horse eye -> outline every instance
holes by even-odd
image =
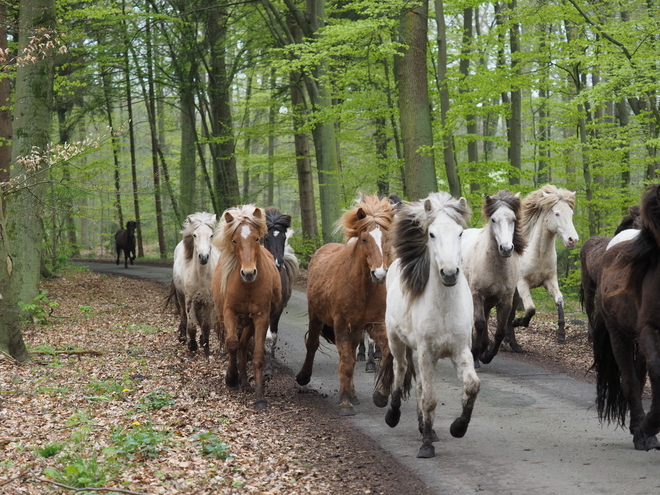
[[[435,239],[435,235],[433,233],[429,233],[430,238]]]
[[[459,238],[462,237],[463,233],[462,231],[459,235]]]
[[[556,217],[559,217],[560,215],[559,211],[558,213],[557,211],[555,214]]]
[[[192,237],[197,238],[197,235],[195,234],[192,235],[194,236]]]
[[[495,219],[491,219],[492,222],[495,223]]]

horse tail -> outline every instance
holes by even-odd
[[[326,341],[332,344],[336,344],[334,330],[332,327],[325,325],[324,324],[321,331],[321,335],[326,339]]]
[[[168,294],[165,298],[164,306],[164,310],[166,310],[173,304],[174,306],[176,316],[181,316],[181,307],[177,296],[177,292],[173,281],[170,286],[170,290]]]
[[[283,260],[285,270],[286,270],[290,280],[292,281],[298,277],[299,273],[299,262],[292,248],[287,244],[285,248]]]
[[[376,379],[375,388],[377,390],[381,389],[390,390],[394,381],[394,358],[392,353],[390,352],[381,364],[379,372]],[[409,397],[412,386],[413,379],[417,378],[413,362],[413,349],[409,347],[406,347],[406,369],[403,382],[402,393],[402,399],[406,399]]]
[[[611,338],[602,315],[599,310],[595,316],[593,342],[594,362],[591,368],[596,370],[597,392],[596,402],[599,420],[605,419],[608,423],[615,422],[624,428],[626,414],[628,410],[628,403],[625,397],[621,383],[620,369],[613,352]]]

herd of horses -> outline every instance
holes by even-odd
[[[529,289],[544,286],[556,303],[558,317],[557,342],[565,342],[564,300],[558,286],[555,240],[559,237],[567,248],[575,247],[579,239],[572,221],[576,194],[549,184],[523,198],[505,189],[485,198],[482,213],[485,222],[482,228],[467,228],[471,212],[465,198],[456,199],[442,191],[415,202],[364,194],[336,223],[344,241],[323,245],[313,255],[308,266],[307,291],[309,326],[305,339],[306,357],[295,381],[302,386],[309,384],[321,337],[336,345],[339,356],[339,414],[352,415],[359,402],[353,381],[358,346],[366,333],[383,354],[372,397],[375,406],[388,408],[384,419],[391,428],[399,424],[401,404],[416,380],[418,425],[423,441],[417,457],[434,457],[434,413],[437,401],[433,384],[437,360],[449,357],[463,386],[462,412],[449,429],[453,437],[465,436],[481,384],[475,368],[491,362],[504,341],[515,351],[521,350],[515,339],[515,327],[528,326],[535,310]],[[174,303],[180,318],[178,337],[192,352],[198,349],[196,330],[202,328],[199,343],[208,357],[210,330],[213,326],[229,357],[224,381],[230,390],[250,388],[246,366],[252,361],[256,410],[267,408],[264,390],[265,376],[271,374],[279,319],[288,300],[299,264],[288,242],[291,233],[291,217],[272,207],[243,206],[226,210],[220,218],[205,212],[188,215],[174,254],[173,279],[168,301]],[[632,207],[615,238],[591,238],[582,246],[582,301],[588,316],[597,378],[597,408],[600,419],[624,425],[627,414],[636,450],[660,449],[660,351],[660,186],[650,186],[638,207]],[[653,394],[651,410],[646,415],[642,405],[642,393],[648,374]],[[488,321],[491,310],[496,309],[496,328],[493,341],[489,336]],[[525,316],[516,318],[516,307],[522,301]]]

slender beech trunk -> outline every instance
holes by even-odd
[[[522,91],[515,79],[511,89],[511,115],[509,129],[509,157],[511,166],[522,173]],[[511,24],[509,31],[511,59],[510,64],[512,77],[516,78],[519,74],[520,69],[518,60],[520,49],[520,24],[516,22]],[[516,176],[509,177],[509,185],[519,185],[521,182],[520,173]],[[517,0],[512,0],[509,4],[509,9],[512,14],[517,9]]]
[[[461,53],[459,68],[463,82],[467,80],[469,76],[470,58],[472,51],[471,45],[473,41],[473,19],[474,7],[466,7],[463,11],[463,27]],[[468,168],[473,175],[477,175],[479,158],[478,149],[478,129],[477,116],[473,113],[469,113],[466,117],[466,128],[468,140],[467,145]],[[481,188],[481,184],[473,179],[470,184],[470,191],[475,192]],[[462,85],[460,91],[462,93],[466,93],[470,91]]]
[[[12,123],[11,106],[11,97],[10,78],[3,74],[4,77],[0,77],[0,183],[7,182],[10,176],[11,152]],[[8,49],[6,10],[6,4],[0,1],[0,50],[4,51]],[[5,198],[0,189],[0,208],[5,208]]]
[[[124,229],[124,219],[121,201],[121,188],[119,154],[119,148],[118,137],[113,124],[113,112],[110,82],[108,80],[108,74],[104,71],[101,77],[105,101],[105,108],[111,135],[111,146],[113,158],[114,169],[115,203],[115,208],[117,212],[118,223],[120,229]]]
[[[277,102],[275,97],[276,79],[275,70],[271,68],[270,79],[270,95],[271,101],[269,106],[268,117],[269,130],[268,137],[268,168],[266,176],[267,182],[267,186],[266,205],[274,205],[274,171],[275,139],[275,118],[277,110]]]
[[[184,82],[181,89],[180,100],[181,109],[180,113],[181,129],[181,146],[180,169],[180,202],[181,212],[184,217],[195,212],[195,201],[197,177],[196,158],[196,146],[195,142],[196,136],[195,130],[196,122],[196,110],[195,105],[194,90],[191,86],[192,83]]]
[[[400,23],[400,41],[406,46],[399,51],[395,59],[395,74],[399,91],[399,108],[404,155],[405,183],[404,196],[410,200],[417,200],[437,190],[434,159],[432,151],[433,142],[428,85],[426,58],[427,48],[427,36],[428,0],[424,0],[418,4],[412,5],[411,9],[403,12]]]

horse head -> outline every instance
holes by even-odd
[[[489,221],[491,231],[496,241],[500,256],[508,258],[512,255],[516,247],[515,238],[520,209],[520,193],[513,194],[508,191],[500,191],[494,196],[486,196],[483,209],[484,215]]]
[[[137,225],[136,221],[132,220],[131,220],[126,223],[126,229],[128,233],[129,238],[132,238],[136,229]]]
[[[255,208],[252,214],[252,218],[248,217],[242,218],[238,217],[234,217],[230,211],[226,211],[224,215],[224,220],[231,230],[231,241],[239,270],[240,275],[244,282],[252,283],[257,279],[258,272],[257,267],[261,246],[260,242],[262,234],[258,226],[254,222],[261,222],[265,224],[263,212],[260,208]]]
[[[384,247],[387,236],[387,231],[381,228],[378,224],[374,224],[370,230],[360,232],[356,241],[364,255],[369,269],[372,282],[376,284],[384,284],[387,272],[387,257],[385,256]]]
[[[579,236],[573,224],[573,207],[575,199],[575,192],[564,191],[571,196],[565,199],[563,194],[557,202],[551,208],[546,216],[546,222],[548,230],[557,234],[567,248],[574,248],[579,240]],[[551,194],[545,191],[543,193],[547,198]]]
[[[273,255],[278,270],[282,270],[284,266],[284,257],[288,230],[291,226],[291,216],[283,213],[273,207],[269,207],[265,209],[266,223],[268,230],[267,234],[263,238],[264,247]]]
[[[199,212],[187,216],[182,232],[184,247],[185,259],[191,260],[196,254],[198,262],[202,265],[206,265],[211,257],[213,236],[216,225],[216,215],[205,212]]]
[[[429,198],[424,201],[424,209],[426,213],[435,215],[428,228],[427,244],[431,262],[434,264],[443,284],[448,287],[453,286],[457,283],[459,277],[461,264],[461,238],[464,226],[460,218],[450,210],[444,208],[433,213],[434,208],[433,201]],[[462,197],[458,201],[458,206],[468,212],[467,200]]]

